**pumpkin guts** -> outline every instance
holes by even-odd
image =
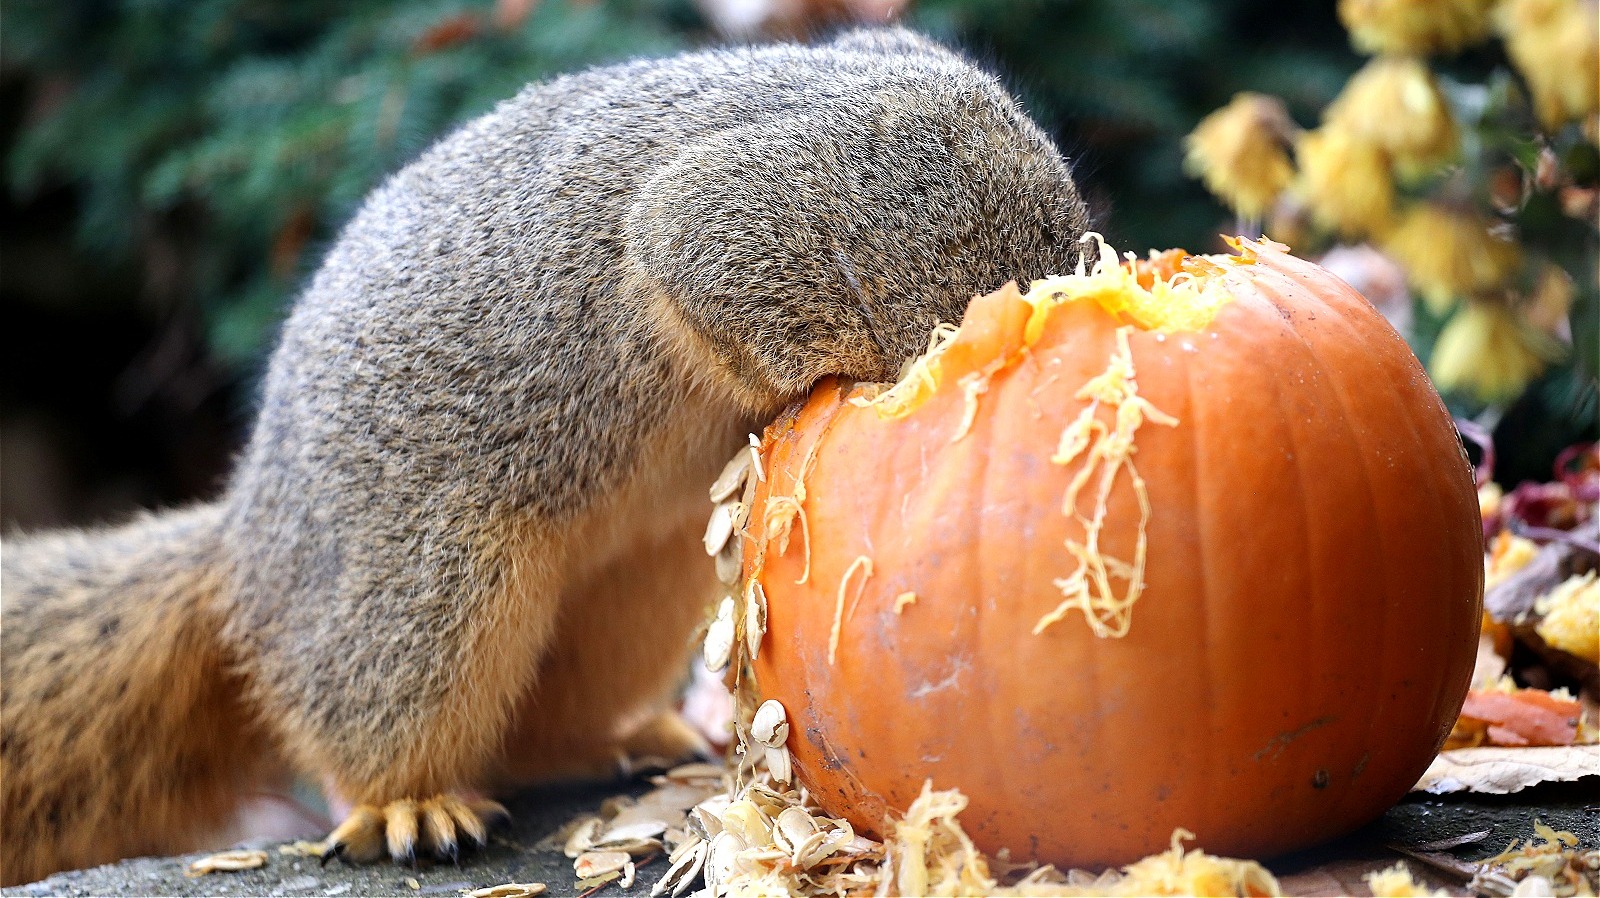
[[[1049,461],[1060,466],[1083,460],[1068,487],[1062,512],[1077,518],[1085,528],[1084,541],[1067,540],[1066,546],[1079,564],[1071,574],[1054,582],[1065,597],[1061,604],[1039,619],[1032,632],[1037,635],[1075,609],[1082,611],[1095,636],[1121,638],[1130,629],[1132,608],[1142,593],[1150,507],[1146,485],[1133,463],[1135,433],[1145,420],[1171,427],[1180,423],[1138,395],[1132,356],[1128,341],[1131,325],[1116,329],[1116,346],[1106,371],[1090,380],[1075,395],[1090,402],[1062,433],[1059,448]],[[1102,554],[1098,543],[1108,515],[1108,502],[1120,473],[1125,469],[1141,510],[1132,563]],[[1093,509],[1087,518],[1079,512],[1080,492],[1095,478]],[[1097,416],[1102,406],[1111,410],[1115,423],[1111,428]],[[1120,597],[1114,580],[1127,583]]]

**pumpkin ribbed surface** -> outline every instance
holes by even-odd
[[[1044,283],[1025,298],[1013,286],[973,301],[961,326],[885,397],[882,386],[827,382],[765,433],[764,475],[746,533],[745,576],[759,578],[768,602],[767,633],[753,667],[761,694],[786,706],[795,773],[828,810],[871,832],[917,797],[925,780],[971,798],[961,821],[983,850],[1072,866],[1120,864],[1164,848],[1176,827],[1191,829],[1207,851],[1264,857],[1338,835],[1372,819],[1413,785],[1448,733],[1468,687],[1481,604],[1481,534],[1472,479],[1449,416],[1410,350],[1363,298],[1335,277],[1269,243],[1244,243],[1239,257],[1166,256],[1132,276],[1161,288],[1177,273],[1178,292],[1202,314],[1153,319],[1115,297],[1075,295],[1107,287],[1101,271]]]

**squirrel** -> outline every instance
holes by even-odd
[[[717,582],[700,540],[708,485],[737,447],[825,376],[886,381],[922,349],[935,321],[957,321],[974,293],[1073,268],[1088,216],[1066,160],[996,78],[932,40],[900,28],[850,30],[823,44],[734,47],[597,68],[531,86],[450,134],[374,191],[344,229],[290,311],[264,378],[255,426],[219,499],[107,529],[9,538],[0,554],[5,596],[0,638],[1,881],[10,884],[133,855],[194,850],[228,823],[246,794],[297,775],[319,780],[345,815],[323,844],[345,860],[448,858],[477,843],[502,808],[481,796],[510,786],[606,768],[621,750],[680,757],[703,745],[670,706]]]

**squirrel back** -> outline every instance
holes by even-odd
[[[79,620],[97,607],[123,616],[113,651],[173,657],[180,633],[196,633],[195,671],[239,704],[200,712],[240,733],[237,717],[260,722],[261,733],[226,743],[251,775],[279,756],[347,801],[367,805],[330,836],[331,849],[362,857],[419,850],[453,853],[459,833],[417,833],[395,817],[495,778],[526,779],[613,755],[627,727],[664,709],[715,583],[711,563],[695,546],[707,485],[738,444],[824,375],[890,380],[938,321],[956,321],[975,292],[1072,268],[1086,216],[1066,162],[997,81],[953,53],[904,30],[854,32],[819,48],[786,45],[720,50],[596,69],[531,87],[444,139],[368,197],[290,314],[268,372],[256,425],[225,496],[164,529],[163,519],[75,542],[77,555],[26,543],[6,552],[6,732],[52,729],[33,683],[61,679],[66,700],[108,704],[108,719],[173,707],[142,667],[121,696],[86,692]],[[56,865],[153,846],[131,839],[136,811],[96,769],[22,767],[6,747],[6,807],[51,807],[72,775],[88,779],[78,804],[121,809],[58,817]],[[148,741],[188,759],[205,724],[104,734],[100,748],[118,764],[139,765]],[[48,580],[86,566],[101,571],[76,600],[50,591]],[[7,850],[0,876],[10,883],[47,869]],[[609,620],[648,615],[624,646]],[[144,786],[143,805],[196,800]],[[13,566],[39,585],[12,601]],[[110,849],[92,855],[66,850],[76,839]],[[542,755],[512,748],[543,738]],[[442,819],[473,816],[454,803]]]

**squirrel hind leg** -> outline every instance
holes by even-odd
[[[496,786],[518,786],[570,777],[609,776],[626,767],[624,758],[651,756],[674,760],[705,751],[705,742],[670,709],[695,647],[690,639],[717,595],[714,571],[702,545],[703,522],[692,521],[662,536],[645,536],[571,588],[563,600],[564,612],[534,685],[520,702],[504,742]]]
[[[670,762],[718,760],[717,755],[706,737],[678,712],[669,709],[663,711],[623,738],[621,748],[626,757],[637,759],[653,758]]]
[[[480,848],[486,845],[490,829],[510,820],[509,812],[501,805],[491,800],[450,793],[438,795],[424,800],[400,799],[381,806],[368,804],[356,805],[324,842],[322,863],[334,858],[360,863],[374,862],[386,854],[396,862],[414,865],[420,856],[456,863],[463,848]]]

